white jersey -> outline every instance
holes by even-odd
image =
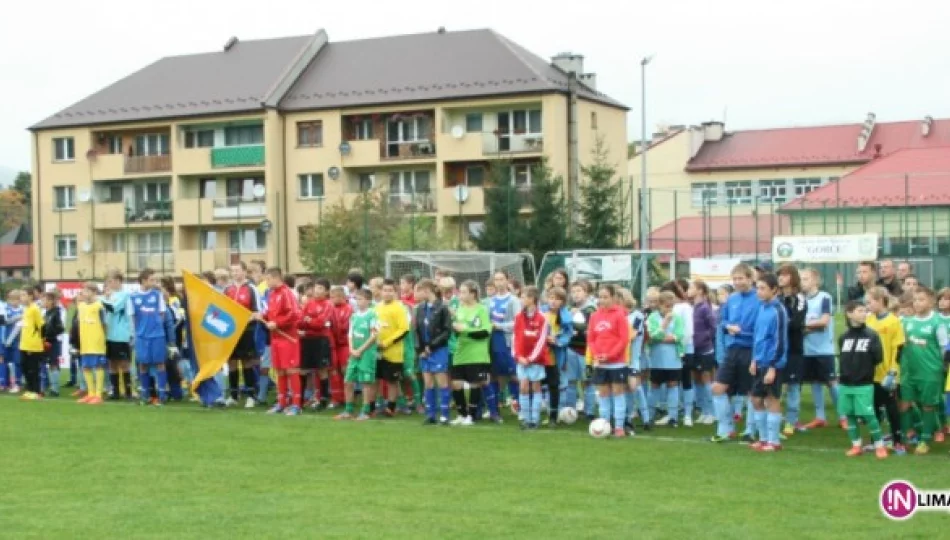
[[[674,305],[672,312],[683,320],[684,328],[684,347],[686,354],[694,354],[694,348],[693,339],[694,331],[693,306],[687,302],[681,302]]]

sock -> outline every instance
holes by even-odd
[[[322,378],[319,380],[320,402],[325,404],[329,401],[330,397],[329,386],[329,378]]]
[[[164,369],[157,372],[156,383],[158,395],[159,400],[163,402],[167,400],[168,395],[167,386],[167,373]]]
[[[140,372],[139,376],[140,388],[139,390],[140,394],[140,400],[145,401],[149,401],[150,374],[146,371],[144,372]]]
[[[354,403],[352,402],[347,402],[346,401],[344,410],[346,414],[352,414],[354,411]]]
[[[614,428],[622,428],[626,419],[627,407],[627,403],[623,396],[615,395],[613,397],[613,408]]]
[[[230,396],[233,400],[237,400],[239,396],[240,386],[240,373],[236,368],[229,371],[228,376]]]
[[[780,445],[781,442],[779,434],[781,429],[782,417],[782,413],[767,412],[767,420],[768,442],[773,445]]]
[[[826,421],[824,394],[824,385],[820,383],[812,383],[812,390],[813,398],[816,409],[816,419]]]
[[[744,435],[755,435],[756,426],[755,421],[755,411],[751,399],[747,398],[746,397],[745,402],[746,413],[745,418],[745,428],[743,432]]]
[[[287,407],[287,396],[289,384],[291,378],[297,378],[297,375],[278,375],[277,380],[277,400],[278,404],[281,409]]]
[[[257,401],[262,402],[262,403],[267,401],[267,397],[268,391],[270,384],[270,378],[268,373],[262,371],[259,377],[258,386]]]
[[[499,384],[496,380],[492,380],[484,389],[484,395],[486,399],[489,394],[493,394],[497,398],[501,395],[502,390]]]
[[[6,362],[0,364],[0,388],[7,388],[11,386],[10,382],[10,378],[8,366]]]
[[[49,374],[49,379],[50,387],[50,391],[58,394],[60,389],[60,369],[50,369]]]
[[[288,375],[291,395],[291,401],[292,405],[298,408],[302,406],[303,378],[302,376],[294,375]]]
[[[923,426],[921,433],[920,440],[923,442],[929,443],[933,440],[933,435],[937,426],[937,415],[935,410],[922,410],[921,414]]]
[[[527,423],[531,422],[531,409],[530,411],[531,403],[528,401],[520,404],[521,406],[518,410],[518,418],[520,423]]]
[[[397,408],[401,410],[407,407],[407,400],[405,396],[401,395],[399,395],[396,400],[395,403]]]
[[[694,388],[691,388],[686,390],[682,390],[683,408],[683,417],[692,416],[695,404],[696,392]]]
[[[433,419],[435,418],[435,413],[436,405],[435,400],[436,392],[434,388],[426,388],[424,391],[424,402],[426,418]]]
[[[473,420],[479,419],[477,415],[478,405],[480,403],[482,396],[482,388],[478,387],[471,387],[469,394],[469,408],[468,415],[473,417]],[[495,395],[492,400],[494,404],[494,414],[497,414],[497,396]],[[490,405],[490,411],[492,410]]]
[[[397,403],[394,401],[388,401],[386,407],[388,411],[395,412],[397,409]]]
[[[125,391],[125,396],[128,398],[132,396],[132,379],[130,371],[123,371],[122,374],[123,383]]]
[[[92,370],[88,369],[83,369],[83,377],[87,390],[87,396],[96,396],[95,389],[95,380],[94,375]]]
[[[612,409],[611,399],[610,396],[605,397],[601,396],[598,391],[597,403],[598,401],[598,417],[609,421],[611,419]]]
[[[103,368],[96,368],[94,373],[95,377],[96,391],[95,395],[100,398],[104,393],[105,372]]]
[[[593,417],[595,413],[596,390],[592,384],[585,383],[584,392],[584,412],[589,417]]]
[[[875,446],[879,446],[883,444],[881,427],[876,415],[869,415],[865,417],[865,421],[871,436],[872,440],[875,444]],[[897,445],[897,442],[893,443]]]
[[[917,407],[915,406],[911,408],[911,413],[913,421],[913,427],[919,436],[923,432],[923,428],[922,411]]]
[[[829,386],[829,393],[831,397],[832,403],[837,411],[837,406],[839,394],[838,389],[838,385],[834,384]]]
[[[627,414],[627,419],[632,419],[635,409],[635,397],[634,393],[628,389],[625,393],[623,397],[624,404]]]
[[[256,389],[257,389],[257,370],[253,367],[246,367],[242,370],[244,379],[244,383],[248,390],[248,395],[253,397]]]
[[[657,395],[657,401],[658,407],[662,404],[668,409],[668,387],[664,384],[654,388],[651,391]],[[667,414],[675,414],[675,410],[671,411],[667,410]]]
[[[801,384],[789,384],[786,388],[786,419],[789,424],[793,426],[799,423],[801,400]]]
[[[651,413],[647,405],[647,398],[644,385],[637,388],[636,395],[638,406],[641,416],[641,420],[644,424],[648,424],[652,420]]]
[[[449,388],[445,387],[439,389],[439,398],[440,396],[439,405],[440,417],[448,419],[449,413],[451,396],[451,392]]]
[[[508,392],[512,400],[518,401],[520,396],[520,387],[518,381],[509,381],[507,386],[508,388]]]
[[[110,383],[112,387],[111,397],[114,399],[118,399],[120,392],[119,372],[111,372],[109,375]]]
[[[847,418],[847,430],[848,436],[851,441],[853,446],[860,446],[862,441],[861,441],[857,419],[856,417],[849,415]]]
[[[754,410],[753,414],[754,422],[754,427],[752,433],[754,437],[756,430],[758,433],[758,441],[767,442],[767,414],[765,410]]]
[[[730,400],[730,413],[732,417],[741,416],[743,411],[744,405],[744,396],[733,396]]]
[[[484,398],[490,414],[492,418],[496,418],[500,416],[499,409],[499,399],[498,394],[494,390],[498,388],[497,383],[493,389],[490,385],[485,387],[485,393]],[[479,403],[482,396],[482,388],[473,388],[470,397],[473,403]],[[477,394],[478,399],[475,398]]]
[[[668,414],[672,419],[676,420],[676,413],[679,402],[680,386],[674,386],[672,387],[667,387],[667,400]]]
[[[367,416],[371,414],[372,410],[372,405],[369,403],[363,403],[361,410],[361,413]]]
[[[649,393],[648,400],[648,404],[651,418],[656,416],[657,412],[659,394],[656,390],[656,388],[651,388],[652,391]]]
[[[530,422],[536,425],[540,424],[541,411],[542,405],[542,401],[543,397],[541,392],[535,392],[531,394],[531,417]],[[524,404],[522,404],[522,408],[524,408]]]
[[[577,381],[567,381],[564,385],[562,391],[561,402],[564,406],[573,408],[576,407],[578,398]]]
[[[464,390],[459,389],[457,390],[453,390],[452,394],[459,417],[464,417],[468,415],[468,406],[466,402],[466,398]]]
[[[424,391],[418,377],[412,375],[410,383],[411,382],[412,395],[416,398],[423,395]]]

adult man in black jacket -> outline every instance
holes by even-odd
[[[847,300],[863,302],[866,292],[876,285],[877,267],[875,261],[863,261],[858,264],[857,273],[857,283],[847,289]]]
[[[788,355],[786,367],[782,372],[786,389],[786,422],[782,434],[786,437],[792,435],[796,429],[802,429],[799,420],[801,397],[801,384],[804,373],[804,327],[807,309],[806,301],[800,289],[800,276],[796,267],[789,263],[780,267],[777,274],[782,296],[782,302],[786,309],[788,316]]]
[[[891,296],[900,296],[902,289],[901,279],[899,281],[895,275],[894,261],[889,259],[885,259],[880,262],[879,267],[879,278],[877,281],[877,285],[884,287]]]

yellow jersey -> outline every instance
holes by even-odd
[[[22,329],[20,343],[20,350],[24,352],[35,353],[41,353],[45,351],[44,342],[42,332],[44,324],[44,319],[40,307],[35,303],[31,303],[24,309],[22,321]]]
[[[881,383],[889,371],[894,371],[899,375],[900,369],[897,359],[898,350],[905,342],[903,327],[899,318],[893,314],[889,313],[880,318],[875,314],[869,313],[866,319],[866,325],[878,334],[882,345],[883,361],[875,367],[874,382]]]
[[[101,303],[97,301],[95,302],[78,304],[76,315],[78,323],[80,352],[81,355],[106,355],[106,349],[105,312]]]
[[[400,364],[404,363],[404,340],[409,330],[409,318],[405,307],[400,301],[394,301],[387,303],[383,302],[376,305],[374,309],[376,313],[379,327],[378,345],[382,358],[388,362]]]

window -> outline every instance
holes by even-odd
[[[106,203],[121,203],[124,199],[125,188],[124,184],[118,183],[107,183],[101,186],[101,202]]]
[[[298,147],[318,147],[323,145],[323,138],[322,121],[313,121],[309,122],[297,122],[298,142]]]
[[[56,258],[62,260],[77,259],[77,235],[57,235],[54,237],[56,248]]]
[[[216,178],[204,178],[200,180],[200,198],[205,199],[215,199],[216,197],[217,187],[218,183]]]
[[[787,179],[774,179],[772,180],[761,180],[758,182],[759,188],[759,201],[763,203],[783,203],[788,200],[787,193]]]
[[[405,196],[415,194],[430,193],[430,175],[429,171],[404,171],[390,173],[390,181],[389,192],[391,197],[396,196]]]
[[[817,189],[823,185],[822,178],[795,178],[793,181],[794,193],[795,197],[803,196]]]
[[[483,131],[483,113],[468,113],[465,118],[466,124],[466,132],[472,133],[479,132]]]
[[[389,121],[387,135],[387,156],[394,157],[400,155],[400,144],[418,142],[428,142],[430,131],[430,119],[427,117],[415,117]]]
[[[499,138],[499,151],[507,151],[511,150],[511,135],[517,135],[540,136],[542,132],[541,112],[539,108],[529,110],[518,110],[497,112],[497,134]]]
[[[137,235],[137,241],[138,253],[142,254],[151,253],[155,254],[168,253],[172,252],[172,231],[165,231],[159,232],[141,233]]]
[[[137,199],[146,202],[170,201],[170,184],[166,182],[148,182],[137,185]]]
[[[597,112],[593,111],[589,114],[591,114],[591,127],[594,131],[598,129],[597,116]]]
[[[696,183],[692,184],[692,205],[695,207],[714,206],[717,204],[718,186],[716,182],[707,182],[705,183]]]
[[[226,181],[226,196],[229,201],[237,202],[238,200],[247,201],[263,200],[263,197],[257,198],[255,194],[257,185],[264,186],[264,178],[228,178]]]
[[[358,177],[358,186],[359,192],[364,192],[372,190],[375,186],[375,175],[371,173],[360,173]]]
[[[534,165],[521,163],[523,164],[515,164],[511,166],[511,176],[513,185],[520,188],[529,188],[531,184],[532,166]]]
[[[110,238],[110,245],[112,253],[119,253],[126,252],[126,233],[113,233]]]
[[[202,130],[185,130],[185,148],[197,148],[214,147],[214,130],[208,129]]]
[[[481,166],[470,166],[465,168],[465,185],[471,187],[482,187],[484,184],[485,168]]]
[[[932,255],[933,246],[932,245],[932,238],[928,237],[910,237],[907,239],[908,243],[908,256],[928,256]]]
[[[75,150],[74,139],[71,137],[53,138],[54,154],[54,161],[73,161],[75,158]]]
[[[725,191],[726,203],[730,205],[745,205],[752,204],[752,181],[731,181],[725,183]]]
[[[232,252],[245,252],[254,253],[266,251],[266,234],[258,228],[252,229],[235,229],[229,230],[229,247]]]
[[[353,135],[352,140],[368,140],[373,139],[373,123],[371,119],[363,119],[361,120],[352,120]]]
[[[299,199],[313,199],[322,198],[324,195],[324,180],[322,174],[303,174],[299,176]]]
[[[225,146],[254,145],[258,145],[263,144],[263,125],[248,125],[246,126],[234,126],[225,128]]]
[[[202,230],[199,234],[199,244],[201,250],[212,250],[216,249],[217,239],[217,232],[212,230]]]
[[[147,135],[137,135],[135,141],[135,156],[146,156],[169,155],[169,136],[164,134],[149,134]]]
[[[122,141],[122,137],[119,135],[110,134],[105,136],[104,139],[105,153],[110,154],[123,154]]]
[[[75,209],[75,186],[55,186],[54,190],[56,210],[70,210]]]

